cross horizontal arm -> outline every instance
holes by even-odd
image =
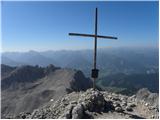
[[[74,33],[69,33],[69,35],[73,36],[77,36],[90,37],[94,37],[101,38],[114,39],[119,39],[117,37],[107,36],[97,35],[97,36],[92,34],[88,34]]]
[[[97,35],[98,38],[102,38],[113,39],[119,39],[117,37],[107,36]]]

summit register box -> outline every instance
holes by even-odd
[[[92,69],[92,75],[91,73],[92,78],[98,78],[98,74],[99,70],[97,69]]]

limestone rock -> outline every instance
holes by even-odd
[[[127,105],[126,110],[131,112],[132,111],[134,110],[129,106],[128,107]]]
[[[134,103],[128,103],[128,106],[131,107],[131,108],[136,106],[136,104]]]
[[[158,109],[159,103],[158,105],[159,101],[158,103],[159,99],[159,97],[157,93],[152,93],[146,88],[142,88],[144,89],[141,89],[137,92],[136,97],[138,100],[143,100],[153,106],[157,107]]]
[[[118,112],[123,112],[123,109],[120,107],[115,107],[115,111]]]
[[[84,116],[84,109],[82,104],[78,104],[73,108],[72,113],[72,119],[82,119]]]
[[[90,111],[95,112],[96,110],[96,112],[100,111],[104,111],[106,103],[105,98],[104,100],[103,94],[98,91],[99,90],[94,91],[93,89],[88,89],[90,90],[87,90],[85,94],[83,94],[85,95],[81,97],[81,100],[84,101],[85,106],[84,107],[88,109]]]
[[[64,110],[64,114],[61,114],[63,115],[58,118],[62,119],[71,119],[72,117],[72,111],[74,106],[71,104],[67,106],[65,112]]]

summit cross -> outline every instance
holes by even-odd
[[[93,63],[93,67],[92,71],[91,76],[93,79],[93,87],[95,90],[95,82],[98,77],[98,73],[99,71],[96,66],[97,62],[96,64],[97,60],[97,38],[101,38],[112,39],[114,40],[119,39],[117,37],[109,36],[98,35],[97,33],[98,19],[98,8],[96,8],[95,15],[95,34],[88,34],[74,33],[69,33],[69,35],[74,36],[78,36],[89,37],[93,37],[94,39],[94,56]]]

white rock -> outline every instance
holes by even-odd
[[[148,106],[150,104],[146,103],[145,102],[145,106]]]

